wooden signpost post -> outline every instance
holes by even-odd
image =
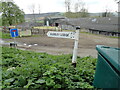
[[[73,55],[72,60],[72,64],[75,68],[76,67],[77,59],[77,53],[78,47],[79,37],[79,33],[80,27],[76,27],[76,32],[74,45]]]
[[[79,39],[79,33],[80,27],[76,27],[76,32],[63,32],[53,31],[49,31],[47,34],[48,37],[63,38],[74,39],[75,40],[74,45],[73,55],[72,60],[72,64],[75,68],[76,66],[77,60],[76,62],[77,56],[78,45]]]

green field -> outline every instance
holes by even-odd
[[[27,51],[20,50],[12,48],[4,47],[2,47],[2,61],[0,64],[1,66],[2,64],[2,88],[27,88],[32,89],[30,88],[40,89],[44,90],[49,89],[53,90],[55,88],[61,88],[64,90],[68,90],[68,88],[74,89],[79,88],[93,88],[92,84],[94,76],[96,65],[96,59],[91,57],[86,57],[82,58],[78,57],[77,60],[77,66],[75,69],[72,65],[71,67],[71,61],[72,55],[51,55],[44,53],[39,53]]]

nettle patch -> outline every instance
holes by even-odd
[[[82,58],[78,57],[77,60],[77,66],[75,69],[72,65],[71,67],[71,61],[72,55],[56,55],[58,56],[51,55],[44,53],[39,53],[27,51],[24,51],[12,48],[4,47],[2,49],[2,88],[24,88],[47,89],[60,88],[64,89],[73,88],[73,89],[78,88],[93,88],[92,84],[96,66],[96,59],[91,57],[86,57]]]

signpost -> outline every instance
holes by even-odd
[[[74,45],[73,55],[72,60],[72,64],[75,68],[76,66],[77,61],[76,63],[77,55],[78,46],[79,38],[79,33],[80,27],[76,27],[76,32],[64,32],[50,31],[48,32],[47,35],[49,37],[64,38],[73,39],[75,40]]]
[[[63,32],[53,31],[49,31],[47,34],[48,37],[53,37],[60,38],[64,38],[75,39],[75,32]]]
[[[80,27],[76,27],[76,32],[74,45],[73,55],[72,60],[72,64],[75,68],[76,66],[77,60],[76,62],[77,56],[78,45],[79,39],[79,31]]]
[[[10,31],[11,37],[15,37],[19,36],[18,31],[17,29],[10,29]]]
[[[19,36],[18,31],[18,29],[10,29],[11,38],[12,36],[14,39],[14,46],[16,47],[17,46],[15,37]]]

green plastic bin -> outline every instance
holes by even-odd
[[[98,52],[98,59],[96,69],[95,75],[93,83],[93,86],[97,88],[120,88],[120,57],[119,59],[120,55],[120,48],[115,48],[99,45],[97,45],[96,48]]]

